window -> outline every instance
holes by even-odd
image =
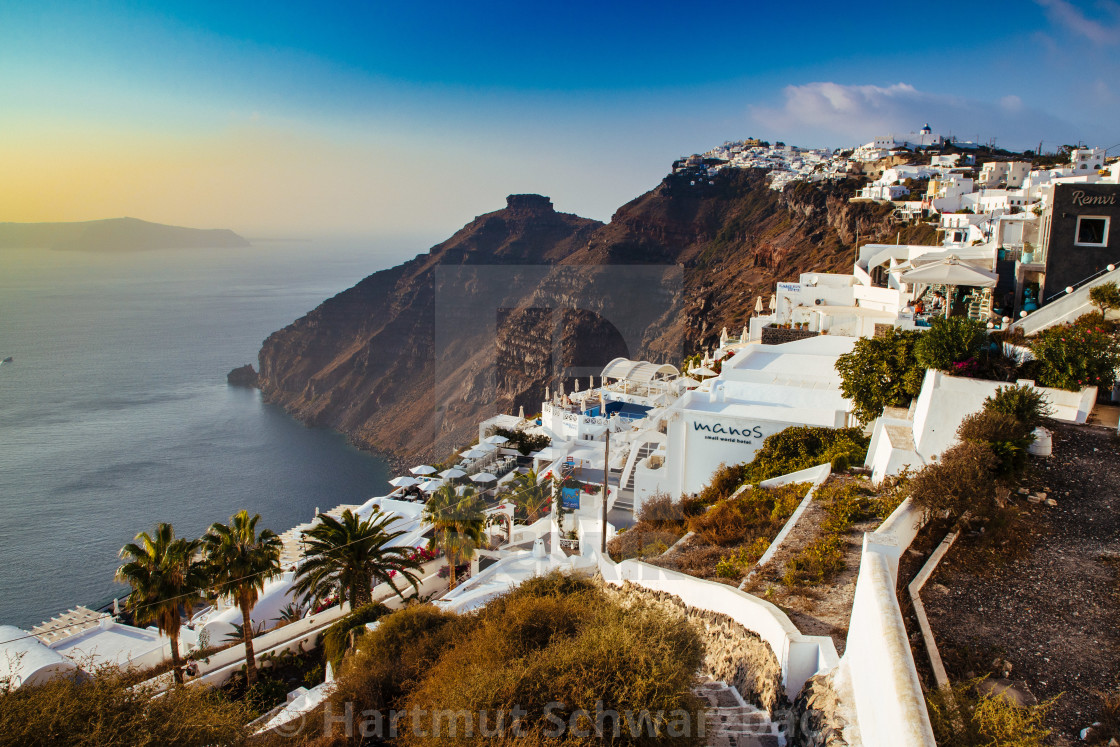
[[[1109,226],[1109,217],[1078,216],[1074,244],[1078,246],[1106,246]]]

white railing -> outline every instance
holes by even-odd
[[[905,626],[895,591],[899,556],[911,543],[922,525],[922,511],[907,498],[876,531],[865,535],[844,657],[841,662],[841,679],[846,685],[840,693],[841,699],[851,699],[862,743],[868,747],[936,747],[922,688],[913,659]]]

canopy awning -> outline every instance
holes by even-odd
[[[678,369],[668,364],[656,364],[645,361],[635,361],[621,357],[613,360],[604,367],[601,376],[607,378],[645,383],[658,379],[672,378],[679,375]]]

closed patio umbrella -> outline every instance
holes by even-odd
[[[763,300],[762,296],[758,296],[754,309],[757,314],[762,314],[764,307]]]

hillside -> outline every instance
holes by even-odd
[[[0,248],[46,248],[58,250],[97,252],[129,252],[159,249],[228,248],[249,246],[249,242],[229,229],[199,229],[158,224],[131,218],[111,219],[81,222],[37,223],[0,223]]]
[[[372,275],[267,339],[259,355],[261,389],[303,421],[336,428],[362,446],[405,458],[442,458],[451,448],[469,441],[478,420],[497,412],[536,411],[547,384],[570,387],[618,355],[678,363],[683,354],[714,343],[724,325],[735,331],[748,320],[757,295],[769,296],[776,280],[794,279],[802,271],[849,272],[856,236],[894,240],[900,228],[889,220],[890,206],[848,202],[856,184],[790,185],[782,194],[769,189],[762,171],[726,170],[710,185],[692,186],[687,179],[669,176],[656,188],[620,208],[607,225],[555,211],[546,197],[511,195],[506,208],[477,218],[446,241],[403,265]]]

